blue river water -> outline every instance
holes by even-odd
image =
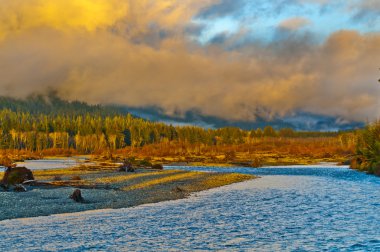
[[[248,168],[216,168],[194,167],[174,167],[178,169],[209,171],[236,172],[259,175],[259,179],[201,192],[187,199],[146,205],[124,209],[111,209],[24,219],[0,221],[0,250],[33,251],[48,250],[81,251],[85,250],[98,251],[208,251],[212,250],[233,251],[380,251],[380,178],[368,175],[342,167],[301,167],[267,168],[256,169]]]

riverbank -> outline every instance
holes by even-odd
[[[205,191],[181,200],[163,202],[122,209],[108,209],[44,217],[8,220],[0,222],[0,251],[7,251],[11,248],[18,251],[38,251],[45,250],[52,251],[65,249],[69,251],[91,251],[95,250],[108,251],[167,251],[171,249],[175,251],[316,251],[379,251],[380,247],[379,231],[380,219],[380,182],[379,178],[340,166],[260,168],[256,169],[240,167],[229,168],[183,167],[179,169],[232,172],[262,176],[258,179]]]
[[[306,137],[302,138],[270,137],[247,139],[248,142],[237,144],[215,144],[211,145],[203,144],[196,144],[174,142],[170,143],[147,144],[140,147],[133,146],[128,146],[118,149],[112,149],[106,148],[91,152],[91,155],[85,156],[94,161],[107,162],[122,162],[125,158],[136,161],[137,165],[141,162],[146,163],[158,163],[166,165],[174,164],[176,165],[181,164],[189,166],[239,166],[254,167],[284,165],[306,165],[317,164],[323,162],[328,162],[341,163],[351,159],[355,153],[356,148],[355,135],[349,134],[336,137]],[[0,164],[24,160],[35,159],[45,159],[49,157],[73,157],[75,158],[87,152],[71,149],[47,149],[36,152],[32,152],[24,150],[3,150],[0,155]]]
[[[257,153],[253,155],[238,152],[233,159],[228,159],[223,155],[213,158],[203,155],[193,156],[189,157],[175,156],[157,157],[153,156],[148,158],[143,156],[134,157],[133,165],[138,165],[141,163],[159,163],[168,166],[192,166],[199,167],[197,166],[214,167],[248,167],[255,168],[273,166],[305,165],[317,165],[323,163],[346,164],[350,158],[349,156],[344,156],[326,155],[322,157],[316,157],[312,155],[280,155],[276,153]],[[119,162],[126,157],[122,155],[112,155],[112,158],[98,155],[88,156],[86,158],[92,162],[109,163]]]
[[[43,216],[62,213],[68,213],[99,209],[131,207],[149,203],[185,198],[192,193],[248,180],[255,178],[256,176],[232,173],[209,173],[192,171],[137,169],[135,173],[118,172],[115,165],[110,164],[101,166],[95,165],[81,166],[70,168],[34,171],[35,180],[45,183],[45,185],[27,186],[27,192],[20,193],[0,191],[0,213],[0,220],[29,217]],[[68,197],[76,189],[81,189],[84,200],[83,204],[75,202]]]

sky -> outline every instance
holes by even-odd
[[[380,76],[380,0],[272,0],[49,0],[0,0],[0,95],[21,98],[36,94],[47,94],[53,91],[64,99],[84,101],[93,104],[118,104],[133,107],[157,106],[163,109],[168,115],[184,113],[189,110],[197,110],[206,115],[216,116],[231,120],[253,120],[258,116],[267,118],[290,115],[300,111],[338,117],[349,120],[368,121],[380,118],[380,85],[377,81]]]

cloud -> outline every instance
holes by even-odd
[[[113,25],[119,19],[125,16],[128,10],[128,6],[125,2],[117,0],[57,0],[53,1],[35,0],[30,0],[26,1],[20,0],[6,0],[0,2],[0,35],[3,37],[13,33],[22,32],[29,29],[41,27],[50,27],[58,30],[65,31],[76,29],[84,29],[88,31],[93,31],[99,28]]]
[[[41,16],[38,23],[28,25],[27,7],[37,8],[28,4],[13,8],[12,12],[21,20],[17,26],[10,26],[11,18],[2,18],[0,22],[4,36],[0,43],[0,94],[23,97],[33,93],[45,93],[53,89],[63,98],[86,101],[92,103],[122,104],[130,106],[160,106],[169,114],[195,109],[207,114],[230,119],[251,119],[264,112],[269,116],[288,114],[300,110],[328,115],[336,115],[348,119],[364,120],[380,117],[380,87],[377,82],[380,57],[380,34],[361,34],[354,31],[343,31],[332,34],[324,44],[314,44],[302,37],[295,37],[292,41],[279,42],[265,45],[253,42],[234,50],[225,50],[223,45],[211,44],[203,47],[188,40],[187,31],[193,17],[213,2],[183,1],[120,1],[105,1],[110,5],[104,11],[126,5],[120,17],[105,21],[96,20],[96,24],[85,21],[86,14],[76,10],[79,16],[74,24],[66,20],[64,15],[55,23]],[[219,43],[229,43],[222,36]],[[14,0],[1,2],[2,8],[6,2],[12,4]],[[61,1],[55,1],[60,8]],[[91,1],[98,4],[102,1]]]
[[[158,1],[146,0],[55,0],[48,1],[41,0],[4,0],[0,2],[0,36],[12,35],[32,29],[45,28],[50,28],[69,33],[74,31],[83,30],[89,32],[93,32],[103,29],[111,29],[126,36],[133,37],[141,36],[143,34],[152,32],[153,28],[164,28],[170,30],[182,27],[195,15],[195,12],[213,2],[214,0],[197,1],[187,0],[162,0]]]
[[[295,31],[308,25],[312,23],[311,22],[309,19],[302,17],[293,17],[282,21],[279,25],[279,28],[288,30],[293,31]]]
[[[371,9],[375,11],[380,11],[380,2],[376,0],[362,0],[360,6],[361,4],[362,8],[367,9]]]
[[[376,0],[361,0],[363,1],[356,2],[350,5],[349,7],[353,10],[354,10],[354,20],[366,20],[370,25],[375,24],[379,21],[380,11],[380,2]]]
[[[202,10],[198,13],[197,18],[206,19],[210,19],[219,18],[225,16],[236,15],[241,12],[242,12],[244,8],[246,8],[247,4],[247,0],[220,0],[218,1],[217,1],[213,4]]]
[[[299,3],[310,3],[324,5],[329,3],[330,2],[332,1],[330,0],[298,0]]]

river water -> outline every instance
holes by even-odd
[[[16,162],[17,166],[22,167],[26,167],[31,170],[45,170],[70,168],[76,166],[86,164],[93,164],[91,163],[87,163],[87,158],[83,157],[76,157],[70,158],[65,157],[61,158],[52,158],[48,159],[32,160],[26,160],[22,162]],[[5,166],[0,166],[0,172],[5,170]]]
[[[177,167],[183,169],[210,171],[238,172],[258,175],[262,178],[199,193],[187,199],[169,202],[164,202],[125,209],[95,211],[24,219],[0,221],[0,251],[8,249],[23,251],[57,250],[78,251],[86,250],[99,251],[198,251],[216,250],[231,251],[380,251],[380,178],[350,170],[345,167],[301,167],[251,169],[249,168],[231,168]]]

